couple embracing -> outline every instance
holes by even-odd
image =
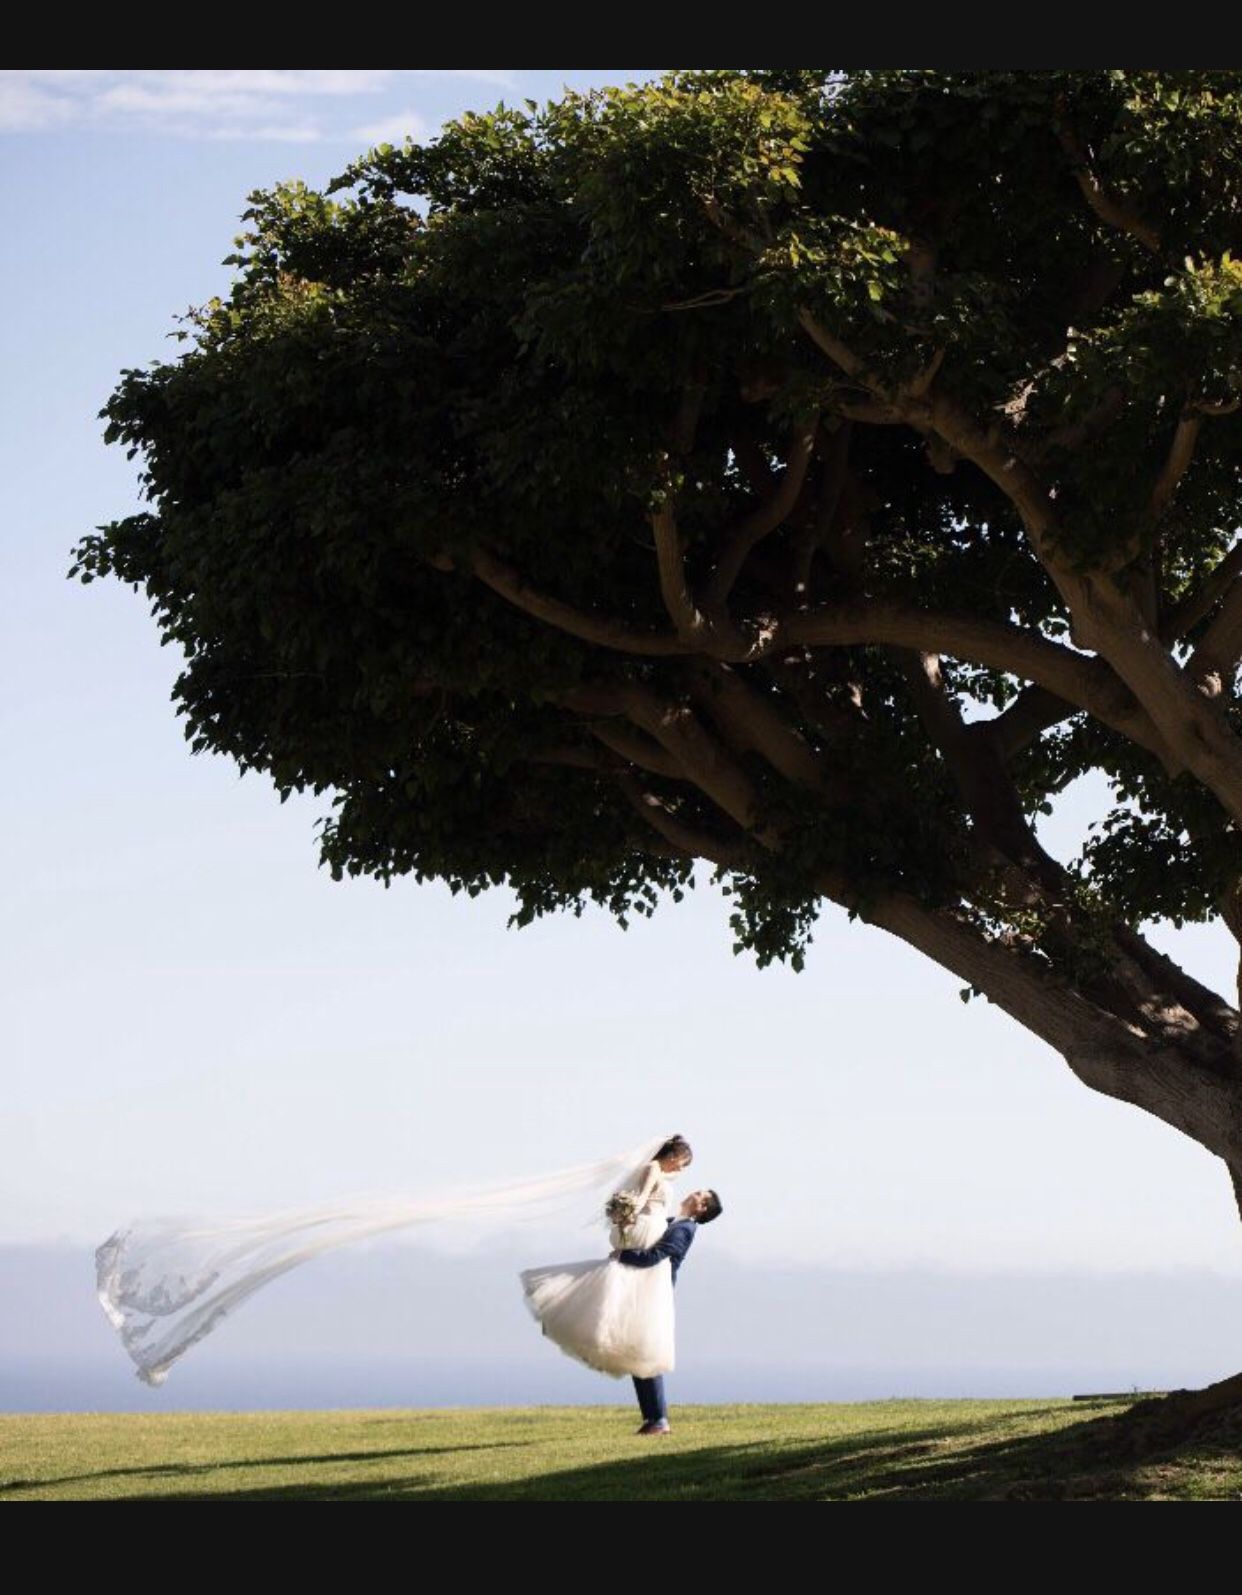
[[[632,1377],[643,1421],[639,1435],[669,1434],[663,1375],[675,1367],[673,1283],[699,1228],[719,1216],[723,1207],[714,1189],[695,1190],[678,1203],[673,1187],[674,1178],[691,1163],[693,1154],[684,1136],[667,1137],[620,1185],[605,1206],[612,1249],[609,1258],[526,1269],[520,1275],[528,1306],[549,1338],[566,1354],[612,1377]]]

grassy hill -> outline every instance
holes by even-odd
[[[0,1415],[0,1499],[144,1499],[167,1498],[377,1500],[651,1499],[814,1500],[1047,1498],[1242,1499],[1242,1452],[1228,1440],[1200,1438],[1173,1451],[1127,1460],[1113,1441],[1128,1400],[902,1400],[833,1404],[674,1407],[669,1438],[638,1438],[638,1414],[631,1407],[399,1409],[216,1413]]]

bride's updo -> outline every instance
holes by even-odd
[[[683,1160],[683,1166],[688,1164],[692,1161],[693,1155],[690,1145],[682,1135],[673,1135],[664,1142],[655,1155],[655,1161],[662,1162],[666,1157],[681,1156]]]

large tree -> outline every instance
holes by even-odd
[[[524,919],[594,899],[623,919],[681,891],[704,859],[728,882],[739,943],[796,965],[825,898],[915,946],[1052,1046],[1087,1086],[1149,1111],[1224,1159],[1242,1206],[1242,1030],[1237,1009],[1150,945],[1144,922],[1217,919],[1242,939],[1242,711],[1234,685],[1242,644],[1242,412],[1242,72],[703,71],[460,119],[426,145],[378,146],[318,193],[295,181],[250,194],[230,293],[182,317],[180,357],[126,373],[106,407],[107,438],[142,454],[145,510],[81,539],[71,576],[115,576],[146,591],[163,635],[186,655],[175,693],[190,738],[293,790],[332,793],[319,844],[331,872],[442,879],[471,893],[506,882]],[[1115,798],[1078,858],[1050,857],[1034,824],[1068,782],[1094,770]]]

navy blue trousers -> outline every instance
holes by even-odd
[[[663,1375],[652,1378],[643,1378],[632,1376],[640,1411],[646,1421],[667,1420],[667,1410]]]

